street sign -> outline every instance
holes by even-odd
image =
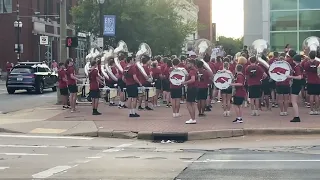
[[[115,36],[116,32],[116,16],[114,15],[105,15],[104,18],[104,33],[103,31],[104,36]]]
[[[104,46],[103,38],[99,37],[98,39],[97,37],[97,43],[98,47],[103,48]]]
[[[48,45],[49,44],[49,40],[48,36],[40,36],[40,45]]]

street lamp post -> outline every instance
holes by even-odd
[[[20,40],[20,35],[23,24],[20,19],[19,10],[19,4],[18,1],[16,6],[17,8],[16,12],[17,14],[17,18],[15,22],[14,23],[14,28],[16,29],[17,37],[17,46],[15,47],[15,51],[17,54],[17,62],[21,61],[20,60],[21,51]]]
[[[102,48],[104,49],[104,34],[103,36],[104,30],[104,26],[103,28],[104,24],[103,11],[103,5],[105,1],[106,0],[97,0],[97,2],[99,5],[99,12],[100,16],[99,14],[100,26],[99,26],[100,28],[99,33],[101,39],[102,37],[103,41],[103,46]]]

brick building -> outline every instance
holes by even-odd
[[[213,33],[212,26],[212,0],[193,0],[196,5],[197,5],[199,9],[198,16],[198,24],[199,22],[202,26],[202,27],[198,29],[198,32],[199,38],[204,38],[210,40],[210,41],[214,39],[213,38],[212,31]]]
[[[60,0],[20,0],[19,3],[21,20],[23,24],[20,35],[20,43],[23,44],[23,51],[21,55],[21,61],[41,61],[45,60],[49,61],[54,60],[58,60],[59,54],[59,17],[46,17],[41,15],[60,15]],[[5,65],[7,61],[14,63],[17,61],[17,55],[14,51],[14,47],[17,42],[17,32],[15,29],[13,24],[17,17],[16,11],[17,7],[17,0],[0,0],[0,19],[1,23],[0,34],[0,68],[4,69]],[[39,40],[41,35],[49,36],[49,45],[39,45]],[[67,12],[70,11],[71,7],[76,5],[77,0],[67,0]],[[70,14],[71,13],[67,13],[67,23],[70,24],[72,20]],[[74,30],[68,27],[68,36],[74,35]],[[69,57],[74,57],[78,54],[75,52],[70,52]]]

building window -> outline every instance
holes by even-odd
[[[271,31],[288,31],[297,30],[297,11],[272,11],[270,14]]]
[[[37,0],[37,11],[40,12],[41,12],[40,5],[40,0]]]
[[[320,9],[320,1],[318,0],[299,0],[299,9]]]
[[[313,11],[304,10],[299,12],[299,29],[302,30],[320,30],[320,19],[316,17],[320,17],[320,10],[311,10]]]
[[[0,13],[12,13],[12,0],[0,0]]]
[[[303,41],[307,38],[311,36],[313,36],[320,37],[320,29],[319,31],[315,31],[301,32],[299,34],[299,45],[302,46]]]
[[[271,49],[272,51],[276,51],[283,52],[286,44],[290,44],[291,47],[296,50],[298,48],[297,45],[298,44],[297,39],[297,32],[274,32],[276,33],[271,33],[270,38]]]
[[[297,4],[298,4],[297,0],[270,0],[270,9],[273,10],[293,10],[297,9]]]

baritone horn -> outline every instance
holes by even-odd
[[[320,52],[319,49],[320,51],[319,45],[320,47],[320,38],[313,36],[307,38],[303,41],[302,48],[305,54],[305,55],[309,56],[308,55],[310,51],[315,51],[317,54],[318,57]],[[317,57],[314,59],[320,62],[320,59]]]
[[[142,65],[141,59],[143,56],[147,56],[147,58],[151,58],[152,54],[152,53],[151,49],[149,45],[145,43],[141,43],[139,46],[138,52],[136,54],[136,62],[137,60],[136,64],[139,70],[146,79],[148,82],[152,82],[152,78],[148,76],[144,69]]]
[[[206,70],[210,71],[212,74],[212,71],[210,67],[207,62],[206,62],[202,59],[206,56],[211,55],[212,48],[212,44],[211,41],[210,41],[206,39],[200,39],[195,42],[194,49],[196,53],[200,59],[203,63]]]
[[[250,56],[255,56],[257,57],[257,61],[261,64],[266,68],[269,69],[269,65],[268,62],[261,58],[264,56],[266,58],[269,52],[270,46],[268,42],[266,40],[262,39],[257,39],[259,40],[255,40],[249,48],[249,52]]]
[[[111,66],[111,61],[114,61],[114,49],[110,46],[109,45],[108,50],[105,50],[104,52],[103,59],[102,57],[103,61],[101,64],[104,66],[100,69],[102,69],[105,77],[110,77],[112,80],[117,82],[118,80],[118,78],[116,76],[112,71]]]
[[[114,48],[114,60],[116,68],[122,73],[123,73],[123,69],[120,63],[119,58],[120,53],[128,53],[129,51],[127,45],[124,41],[120,40],[118,43],[117,47],[116,48],[115,50]]]

